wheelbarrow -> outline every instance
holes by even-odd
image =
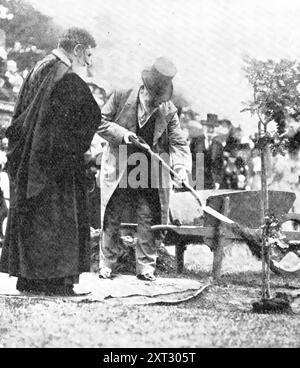
[[[184,255],[188,246],[192,244],[205,244],[213,251],[213,262],[212,273],[215,280],[220,278],[222,270],[222,265],[224,254],[224,247],[229,244],[236,241],[245,241],[244,237],[239,235],[226,224],[217,219],[211,215],[204,212],[192,194],[188,192],[178,192],[172,194],[170,205],[170,220],[168,225],[157,225],[152,227],[152,231],[157,234],[161,232],[165,233],[164,246],[175,246],[176,254],[177,273],[182,273],[184,268]],[[203,191],[198,191],[199,196],[203,199],[206,205],[250,230],[257,231],[260,227],[260,191],[248,191],[207,190]],[[270,207],[270,212],[279,219],[281,224],[291,221],[300,223],[300,214],[289,213],[297,196],[293,192],[277,191],[269,191]],[[282,257],[289,252],[298,252],[300,249],[300,231],[288,230],[290,231],[281,231],[285,237],[285,242],[289,247],[282,252]],[[121,228],[135,230],[137,226],[137,224],[123,223]],[[251,249],[256,256],[260,256],[261,249],[258,247],[255,249]],[[274,272],[280,273],[282,271],[272,263],[271,267]]]

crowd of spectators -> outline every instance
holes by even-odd
[[[244,135],[241,127],[235,126],[227,119],[218,119],[218,115],[208,114],[206,120],[201,120],[199,114],[188,108],[181,110],[180,119],[182,128],[186,133],[187,139],[189,140],[193,161],[193,179],[192,183],[194,183],[197,169],[199,175],[204,175],[204,189],[256,190],[261,190],[261,163],[260,150],[257,146],[257,133],[249,137]],[[287,147],[285,155],[278,154],[272,155],[271,151],[267,151],[266,160],[266,170],[268,187],[270,190],[291,191],[296,194],[296,200],[293,208],[293,212],[300,213],[300,129],[299,122],[288,118],[286,130]],[[203,160],[197,164],[197,154],[202,154]],[[200,164],[202,162],[204,166],[204,171]]]
[[[219,120],[217,115],[213,114],[208,114],[206,120],[201,120],[199,114],[190,109],[183,109],[180,116],[181,126],[185,132],[190,144],[193,162],[193,180],[200,171],[204,173],[204,189],[224,189],[241,190],[250,189],[250,176],[253,169],[253,163],[252,156],[254,145],[253,141],[249,138],[244,136],[241,128],[233,125],[230,120],[226,119]],[[200,159],[202,154],[202,160],[197,161],[197,154]]]
[[[27,70],[20,72],[18,69],[17,63],[14,60],[6,59],[6,55],[5,50],[1,47],[0,54],[0,100],[10,102],[15,102],[23,82],[28,72]]]

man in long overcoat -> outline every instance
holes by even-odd
[[[196,166],[197,162],[196,157],[197,155],[202,154],[203,156],[204,168],[204,189],[219,189],[223,181],[224,171],[224,160],[223,156],[224,148],[222,144],[219,140],[214,137],[210,145],[207,144],[207,138],[203,135],[191,139],[190,148],[192,154],[193,164],[193,171],[194,175],[198,175],[197,170],[200,170]]]
[[[162,158],[176,170],[182,180],[187,180],[187,173],[191,168],[191,157],[188,144],[180,126],[176,108],[170,100],[173,92],[172,80],[176,73],[176,69],[172,62],[165,58],[158,58],[153,66],[143,71],[142,76],[143,84],[136,88],[124,91],[117,91],[110,98],[102,110],[103,121],[99,134],[110,143],[102,156],[101,175],[101,211],[103,230],[100,253],[100,277],[109,278],[118,261],[119,251],[119,231],[124,209],[129,207],[135,215],[138,226],[137,232],[136,259],[136,271],[138,278],[151,281],[156,280],[154,276],[157,258],[157,251],[154,237],[151,231],[151,226],[156,224],[167,223],[168,217],[170,190],[172,186],[169,172],[154,169],[157,163],[151,163],[151,159],[138,153],[133,145],[123,146],[131,141],[128,137],[137,135],[142,138],[154,152],[160,154]]]
[[[78,282],[80,273],[88,272],[90,267],[89,250],[89,228],[87,208],[87,195],[84,156],[101,121],[101,112],[86,83],[78,75],[91,62],[92,50],[96,45],[94,38],[84,29],[72,28],[65,32],[60,40],[59,47],[37,65],[29,74],[22,87],[15,110],[11,125],[6,134],[9,140],[8,167],[11,184],[11,202],[7,230],[0,265],[0,271],[19,278],[16,286],[19,291],[59,295],[74,296],[73,285]]]

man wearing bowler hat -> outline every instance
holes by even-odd
[[[158,170],[151,158],[140,153],[130,141],[130,136],[141,137],[155,153],[159,154],[179,175],[182,180],[187,180],[187,173],[191,168],[191,154],[185,137],[181,129],[175,105],[170,101],[173,93],[173,85],[172,81],[177,71],[172,62],[166,58],[160,56],[153,65],[142,72],[142,84],[135,88],[124,91],[115,91],[102,110],[103,123],[98,133],[110,143],[102,156],[101,185],[101,212],[103,233],[100,248],[100,278],[110,278],[118,261],[121,251],[119,240],[119,231],[125,209],[129,208],[134,215],[137,226],[136,263],[136,273],[138,278],[147,281],[154,281],[157,258],[157,244],[150,227],[157,224],[165,224],[168,220],[170,190],[172,186],[171,178],[168,172]]]

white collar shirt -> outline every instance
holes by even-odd
[[[55,56],[63,62],[70,68],[72,67],[72,63],[65,53],[60,49],[56,49],[52,51],[52,54]]]

